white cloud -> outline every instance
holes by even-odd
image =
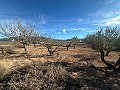
[[[107,0],[107,3],[105,4],[110,4],[114,2],[116,0]]]
[[[115,26],[120,25],[120,9],[117,9],[113,7],[115,9],[110,9],[108,8],[107,10],[107,8],[103,10],[103,9],[91,14],[89,14],[90,18],[86,23],[88,24],[102,26]]]
[[[57,20],[50,20],[53,22],[71,22],[75,21],[78,22],[82,22],[84,20],[81,18],[77,18],[79,19],[69,19]]]
[[[61,31],[65,34],[67,29],[64,29]]]
[[[57,22],[64,22],[75,21],[75,19],[70,19],[72,20],[52,20],[50,21]]]
[[[47,19],[46,21],[44,14],[40,14],[39,12],[39,18],[40,24],[44,25],[45,24],[47,23]]]
[[[79,23],[83,21],[84,20],[80,18],[78,19],[77,19]]]
[[[105,19],[101,20],[101,22],[97,24],[100,26],[113,26],[120,25],[120,15],[118,16],[107,19]]]
[[[71,33],[75,31],[79,31],[84,32],[91,33],[96,31],[96,29],[84,28],[65,28],[61,31],[63,32],[58,32],[58,34],[64,33],[65,34],[67,32]]]
[[[98,20],[94,20],[90,22],[91,21],[86,22],[89,24],[100,26],[115,26],[120,25],[120,15],[116,16],[114,16],[109,18],[105,18]]]
[[[92,25],[96,25],[101,27],[102,26],[115,26],[120,25],[120,1],[118,0],[106,0],[106,4],[105,2],[104,6],[101,7],[101,9],[97,10],[98,11],[90,14],[88,14],[89,18],[86,22],[86,24]]]
[[[59,32],[56,34],[61,34],[63,32]]]

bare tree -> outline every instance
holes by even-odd
[[[43,37],[35,31],[34,31],[33,35],[31,37],[29,42],[35,45],[34,46],[36,49],[36,44],[37,44],[41,41],[41,37]]]
[[[78,42],[79,43],[80,43],[80,39],[77,38],[79,37],[74,37],[70,39],[71,42],[74,49],[75,49],[75,48]]]
[[[71,46],[71,43],[66,43],[65,47],[67,47],[67,51],[68,51],[70,46]]]
[[[61,46],[59,45],[55,46],[55,48],[52,47],[55,45],[55,39],[52,39],[50,36],[48,39],[47,37],[46,44],[45,42],[44,46],[47,47],[48,51],[50,56],[54,54],[54,53],[58,48],[59,47]]]
[[[24,24],[22,21],[16,20],[13,22],[12,22],[5,24],[4,25],[0,24],[0,33],[4,35],[5,36],[14,38],[17,42],[18,41],[23,44],[23,45],[25,52],[26,53],[27,53],[27,49],[26,46],[28,42],[29,42],[31,38],[34,34],[35,30],[36,29],[32,28],[34,27],[28,24]]]

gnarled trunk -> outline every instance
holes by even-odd
[[[50,57],[53,53],[53,50],[52,52],[51,47],[47,47],[48,51],[50,55]]]
[[[50,49],[52,48],[48,46],[47,48],[50,55],[50,56],[53,55],[53,54],[57,49],[59,46],[57,46],[54,50]]]
[[[34,42],[34,46],[36,49],[36,44]]]
[[[74,50],[75,48],[75,46],[77,45],[73,44]]]
[[[119,72],[120,69],[120,56],[115,65],[117,71],[118,70]]]
[[[107,65],[107,67],[111,69],[115,68],[115,66],[111,64],[106,61],[105,62],[104,56],[105,58],[105,52],[102,50],[100,50],[101,55],[101,59],[103,63]]]
[[[110,52],[111,51],[107,51],[105,56],[108,56]]]
[[[26,55],[27,51],[26,44],[23,44],[24,50]]]
[[[67,50],[67,52],[70,46],[70,44],[68,44],[67,46],[66,44]]]

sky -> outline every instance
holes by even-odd
[[[11,21],[15,19],[18,19],[23,21],[24,22],[29,23],[37,27],[38,31],[39,32],[44,35],[46,36],[50,36],[54,38],[61,39],[67,39],[76,36],[79,38],[83,38],[88,34],[90,34],[96,32],[99,28],[103,28],[108,26],[112,27],[114,26],[118,26],[119,28],[120,22],[120,0],[0,0],[0,23],[10,22]]]

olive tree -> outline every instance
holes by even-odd
[[[116,45],[117,48],[116,49],[117,52],[120,52],[120,36],[119,36],[117,40],[115,45]],[[120,70],[120,53],[119,54],[119,58],[116,63],[115,65],[116,65],[117,70]]]
[[[29,42],[31,38],[35,33],[35,29],[33,28],[34,27],[28,24],[22,23],[24,22],[17,20],[13,20],[15,21],[4,24],[0,24],[0,33],[5,36],[14,38],[17,42],[18,41],[23,44],[23,45],[25,52],[26,53],[27,53],[27,49],[26,46]]]
[[[118,38],[119,32],[118,33],[118,28],[116,27],[113,28],[107,27],[105,31],[105,36],[104,34],[105,40],[105,44],[104,42],[105,46],[106,47],[104,47],[106,52],[106,56],[108,56],[110,52],[115,50],[117,48],[115,44],[115,43],[119,43],[117,42],[116,42]]]
[[[105,60],[105,56],[106,56],[112,51],[113,51],[117,50],[120,46],[119,45],[120,41],[118,40],[120,36],[118,35],[120,35],[119,32],[120,29],[118,27],[114,27],[112,28],[108,27],[104,29],[101,29],[97,32],[93,34],[87,35],[85,39],[85,42],[91,46],[91,48],[99,52],[100,52],[101,56],[101,60],[105,63],[104,64],[108,65],[106,66],[110,68],[115,68],[116,65],[113,65],[109,63]],[[119,49],[118,51],[120,51]]]

